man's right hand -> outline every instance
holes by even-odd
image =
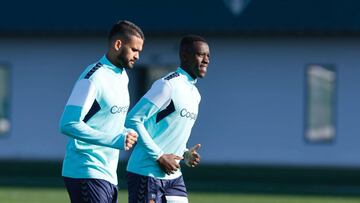
[[[136,132],[132,130],[128,132],[125,139],[125,149],[126,151],[131,149],[133,146],[137,141],[138,136]]]
[[[180,164],[176,161],[178,160],[182,160],[183,158],[184,157],[177,156],[173,154],[163,154],[157,161],[161,168],[165,173],[169,175],[174,173],[179,167],[180,169]]]

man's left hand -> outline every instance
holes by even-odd
[[[196,144],[195,146],[188,151],[187,150],[184,154],[184,160],[186,165],[190,167],[194,167],[198,165],[200,161],[200,156],[197,152],[197,151],[201,146],[201,144]]]

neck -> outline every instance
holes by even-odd
[[[190,70],[189,72],[189,69],[183,66],[180,67],[187,73],[195,80],[197,77],[193,74],[192,74]]]
[[[106,54],[106,58],[114,65],[118,68],[122,69],[122,66],[121,68],[120,64],[117,63],[116,60],[115,56],[111,54],[109,52]]]

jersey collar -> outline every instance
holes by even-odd
[[[122,73],[124,68],[120,68],[111,63],[107,58],[105,54],[100,60],[100,64],[101,63],[110,69],[117,73],[121,73],[120,74]]]
[[[191,84],[196,84],[197,80],[197,79],[192,78],[187,72],[180,67],[177,69],[177,72],[181,74],[182,75],[184,75]]]

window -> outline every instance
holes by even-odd
[[[9,115],[10,104],[9,85],[10,81],[9,79],[10,75],[8,67],[0,64],[0,137],[6,134],[10,131],[10,124]]]
[[[306,69],[306,100],[305,137],[307,141],[314,142],[330,142],[334,140],[336,131],[335,121],[336,117],[335,113],[336,105],[335,107],[336,85],[336,74],[335,67],[331,65],[309,65]]]

